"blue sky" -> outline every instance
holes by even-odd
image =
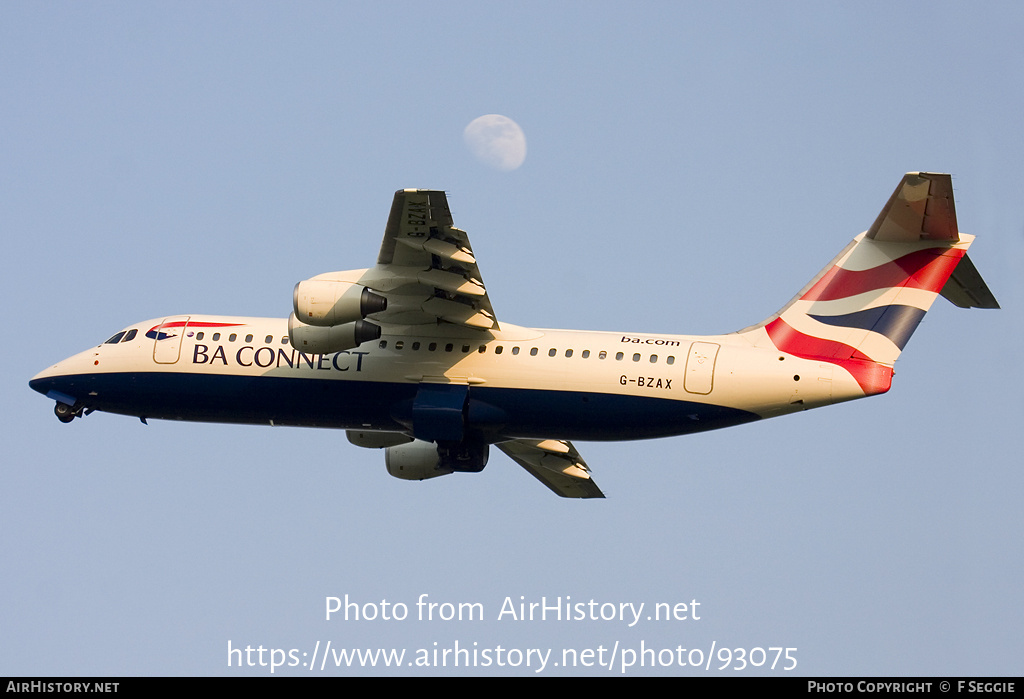
[[[228,644],[311,651],[315,644],[365,648],[502,647],[509,648],[715,648],[796,647],[799,675],[1019,675],[1021,671],[1021,370],[1022,144],[1024,11],[1012,4],[588,3],[46,3],[10,2],[0,8],[0,203],[7,370],[0,390],[5,456],[0,483],[0,557],[4,562],[0,673],[24,675],[267,675],[269,669],[228,667]],[[411,484],[387,476],[382,453],[355,448],[338,432],[138,421],[97,413],[65,427],[26,382],[36,372],[140,320],[185,312],[285,317],[295,282],[326,271],[372,265],[396,188],[445,188],[456,224],[469,232],[498,320],[524,325],[665,333],[720,333],[744,327],[774,312],[875,217],[905,171],[952,172],[960,227],[979,238],[970,253],[1004,309],[966,312],[938,300],[904,352],[886,396],[712,433],[658,441],[577,444],[609,499],[579,503],[556,498],[499,453],[484,471]],[[701,619],[682,622],[513,622],[496,618],[505,597],[622,603],[701,602]],[[487,618],[474,622],[325,621],[326,596],[363,600],[480,602]],[[521,125],[529,145],[525,163],[511,173],[487,169],[466,150],[461,133],[472,118],[502,113]],[[370,674],[533,674],[534,667],[404,668]],[[687,668],[630,668],[627,674],[757,674]],[[543,674],[621,674],[616,669],[548,667]]]

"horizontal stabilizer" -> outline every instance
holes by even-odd
[[[965,254],[941,290],[941,295],[957,306],[963,308],[972,308],[999,309],[999,304],[969,257]]]

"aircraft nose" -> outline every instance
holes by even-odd
[[[44,395],[54,388],[56,382],[55,377],[59,375],[56,371],[59,365],[54,366],[40,372],[29,381],[30,388]]]
[[[92,352],[87,351],[64,360],[40,372],[29,381],[30,388],[46,396],[65,403],[70,399],[73,404],[74,398],[83,388],[82,379],[88,373],[87,369],[92,363]]]
[[[62,371],[60,363],[38,374],[29,381],[30,388],[59,403],[64,403],[68,405],[74,405],[77,401],[76,397],[72,394],[73,388],[68,376]]]

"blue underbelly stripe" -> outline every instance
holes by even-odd
[[[418,384],[161,372],[145,373],[115,373],[54,377],[34,381],[32,387],[43,393],[56,390],[77,398],[84,406],[107,412],[147,418],[246,424],[265,424],[395,431],[409,431]],[[470,429],[492,441],[514,437],[577,439],[599,441],[664,437],[721,428],[760,419],[756,414],[733,408],[679,400],[588,392],[471,386],[466,411]]]

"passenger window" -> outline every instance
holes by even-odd
[[[253,339],[253,335],[251,334],[247,334],[245,340],[246,343],[251,343]]]
[[[271,344],[273,340],[273,336],[268,334],[265,338],[265,344],[269,345],[270,344]]]
[[[204,331],[200,331],[196,333],[196,340],[199,341],[203,340],[204,336]]]
[[[514,346],[516,347],[513,347],[511,353],[514,355],[518,355],[519,353],[520,348],[518,346]]]
[[[453,343],[447,343],[445,347],[445,351],[448,352],[452,352],[454,348],[454,347]]]
[[[387,341],[382,339],[379,343],[379,348],[382,349],[386,349],[387,345]]]
[[[219,341],[221,336],[221,333],[217,332],[219,333],[214,333],[212,337],[212,341]]]
[[[495,350],[494,349],[495,354],[501,354],[503,351],[503,346],[499,345],[497,347],[496,345]]]
[[[470,345],[463,345],[462,348],[462,352],[464,353],[468,353],[470,349]]]
[[[600,351],[598,357],[601,361],[607,358],[607,352],[605,351]]]
[[[621,361],[623,359],[624,355],[622,352],[618,352],[615,357],[615,358],[617,361]]]
[[[590,350],[584,350],[581,355],[581,357],[585,359],[590,357]]]
[[[485,353],[486,351],[486,345],[481,345],[478,350],[480,354],[481,353]]]
[[[289,337],[284,335],[281,339],[281,345],[285,345],[289,344]]]
[[[549,350],[549,356],[552,357],[556,356],[557,352],[557,350],[553,348]]]
[[[413,342],[411,348],[414,352],[420,349],[420,345],[421,343],[417,341],[418,342]]]
[[[531,356],[536,356],[538,353],[538,348],[534,347],[535,348],[531,348],[530,353]]]
[[[396,341],[395,345],[395,349],[398,350],[402,350],[404,346],[404,342],[402,341]]]
[[[568,358],[572,357],[573,353],[573,350],[571,349],[567,349],[565,353],[565,357]]]
[[[667,364],[672,365],[670,364],[674,364],[674,356],[668,356],[666,360]]]
[[[237,334],[233,333],[229,335],[228,340],[230,342],[235,342],[237,338]]]
[[[432,352],[436,350],[437,346],[437,342],[433,342],[428,345],[428,350]]]
[[[651,355],[650,358],[650,362],[652,363],[656,363],[658,359],[657,355]]]
[[[634,362],[639,362],[641,357],[642,356],[638,353],[635,353],[632,358]]]

